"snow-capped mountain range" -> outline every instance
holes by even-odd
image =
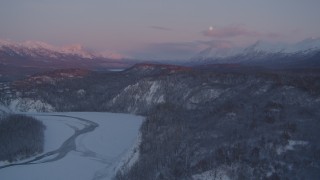
[[[4,53],[10,56],[25,56],[34,58],[43,57],[56,58],[60,58],[66,56],[73,56],[81,58],[90,59],[101,58],[116,59],[120,59],[124,58],[124,56],[114,52],[108,51],[102,52],[100,53],[89,50],[85,48],[80,44],[77,44],[61,47],[54,46],[43,42],[35,41],[15,42],[7,40],[0,40],[0,53]]]
[[[33,41],[19,42],[0,40],[0,82],[9,80],[22,78],[35,73],[44,72],[56,69],[69,69],[78,68],[82,69],[103,71],[107,70],[128,68],[129,67],[136,63],[136,61],[128,59],[122,55],[112,52],[107,51],[100,53],[88,50],[81,45],[75,45],[60,47],[55,46],[42,42]]]
[[[260,65],[271,64],[279,64],[286,65],[291,64],[299,64],[307,62],[310,64],[308,66],[315,64],[319,65],[320,47],[320,38],[309,38],[302,41],[295,43],[275,43],[263,41],[260,40],[246,47],[233,47],[222,49],[216,48],[213,46],[208,47],[191,58],[191,62],[198,64],[218,64],[239,63]]]

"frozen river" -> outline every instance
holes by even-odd
[[[87,180],[110,179],[114,176],[117,169],[124,162],[130,161],[129,157],[134,157],[130,154],[137,141],[138,136],[143,117],[139,116],[125,114],[105,113],[79,112],[71,113],[42,113],[30,114],[43,122],[47,127],[45,131],[45,142],[44,153],[23,161],[10,164],[2,162],[0,165],[0,179],[13,180],[18,180],[22,179],[27,180],[40,180],[44,179],[49,180]]]

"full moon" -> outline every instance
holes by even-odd
[[[213,29],[212,25],[211,27],[210,25],[209,30],[212,31]]]

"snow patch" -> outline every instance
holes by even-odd
[[[220,95],[223,91],[219,89],[205,89],[203,90],[202,90],[190,98],[190,101],[193,103],[199,103],[204,101],[202,100],[213,100],[219,97]]]
[[[142,140],[141,133],[139,133],[136,139],[136,140],[132,146],[133,147],[129,149],[123,157],[116,168],[115,167],[115,172],[121,171],[119,172],[125,172],[129,171],[132,166],[138,161],[140,153],[139,147],[140,145]]]
[[[288,144],[285,146],[278,147],[276,151],[278,155],[279,155],[289,150],[294,150],[294,147],[297,146],[305,146],[309,143],[307,141],[295,140],[288,140]]]
[[[154,99],[154,97],[157,91],[160,87],[160,85],[156,82],[151,82],[151,85],[149,91],[144,95],[143,100],[144,98],[147,104],[151,104],[153,99]]]
[[[13,112],[52,112],[56,110],[49,104],[43,102],[39,100],[36,100],[28,98],[19,98],[11,101],[9,105],[9,109]]]
[[[1,104],[0,105],[0,115],[3,114],[10,113],[11,111],[9,108]]]
[[[124,102],[128,104],[127,109],[126,107],[128,113],[129,112],[136,113],[139,108],[142,107],[147,108],[151,106],[149,105],[164,103],[165,101],[165,96],[162,90],[160,82],[156,81],[142,81],[144,82],[139,82],[133,85],[130,85],[126,87],[116,96],[110,101],[110,104],[120,103]]]
[[[193,175],[192,178],[194,180],[230,180],[232,179],[228,176],[226,171],[220,168],[216,170],[214,170],[206,171],[202,173]]]
[[[125,93],[130,93],[128,92],[132,89],[137,89],[139,85],[137,82],[136,84],[132,85],[128,85],[128,86],[124,88],[124,90],[112,99],[112,103],[116,103],[118,99],[119,99],[121,95]]]
[[[254,95],[259,95],[265,93],[270,89],[270,85],[268,84],[261,86],[255,93],[254,91]]]
[[[77,95],[81,97],[85,95],[86,93],[87,92],[83,89],[79,89],[76,93],[77,93]]]
[[[160,103],[164,103],[165,102],[164,95],[161,95],[158,99],[158,101],[156,102]]]

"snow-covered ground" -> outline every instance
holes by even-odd
[[[45,146],[43,154],[25,161],[17,163],[18,165],[2,168],[0,167],[0,179],[13,180],[17,179],[32,180],[42,179],[51,180],[86,180],[111,179],[119,166],[119,164],[123,164],[123,157],[128,156],[137,141],[140,126],[144,117],[126,114],[77,112],[77,113],[69,112],[71,113],[44,113],[28,114],[34,116],[43,122],[47,127],[45,134]]]

